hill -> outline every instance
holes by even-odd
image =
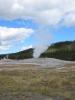
[[[44,53],[42,53],[40,57],[42,57],[55,58],[65,60],[75,61],[75,41],[65,41],[63,42],[59,42],[55,43],[50,46],[49,47]]]
[[[51,45],[50,45],[46,51],[40,55],[40,58],[54,58],[64,60],[75,61],[75,41],[65,41],[63,42],[58,42]],[[29,49],[15,53],[9,54],[4,54],[0,55],[0,59],[6,57],[4,58],[15,59],[22,59],[33,58],[33,53],[34,49],[32,48]]]
[[[31,49],[33,48],[29,49],[15,53],[9,54],[4,54],[0,55],[0,59],[6,57],[4,58],[13,59],[23,59],[32,58],[33,56],[33,49]]]

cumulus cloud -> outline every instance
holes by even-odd
[[[9,41],[14,40],[19,40],[24,39],[30,36],[33,32],[33,30],[32,29],[18,28],[12,28],[4,27],[0,27],[0,40],[5,41],[11,40]]]
[[[16,19],[18,18],[29,19],[29,18],[40,22],[45,24],[54,25],[58,24],[62,19],[64,19],[63,22],[65,19],[65,17],[68,18],[67,13],[71,15],[69,16],[72,16],[73,18],[70,19],[73,20],[74,16],[75,10],[75,0],[12,0],[14,1],[8,0],[0,0],[0,17],[3,17],[7,19]],[[72,13],[74,14],[71,14]],[[74,25],[74,22],[73,23]]]
[[[46,25],[50,25],[55,26],[56,25],[61,21],[62,17],[62,12],[58,9],[52,9],[44,11],[43,11],[39,13],[38,19],[40,19],[38,21]]]
[[[20,41],[19,42],[22,40],[25,40],[26,39],[32,35],[34,31],[33,29],[21,28],[12,28],[4,27],[0,27],[0,49],[2,49],[3,51],[3,49],[6,50],[10,48],[11,47],[7,44],[13,45],[11,44],[15,41],[16,42]],[[6,48],[7,49],[5,49],[5,48]]]
[[[67,14],[64,20],[64,24],[67,26],[75,26],[75,12],[73,13]]]

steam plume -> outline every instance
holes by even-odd
[[[36,41],[34,48],[34,52],[33,56],[34,58],[38,58],[40,55],[42,53],[47,49],[50,44],[51,39],[51,35],[48,30],[49,29],[42,28],[38,30],[37,31],[35,35]]]

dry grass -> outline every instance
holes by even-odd
[[[53,100],[74,100],[75,98],[75,64],[68,64],[70,65],[66,65],[62,68],[64,69],[46,69],[34,70],[34,67],[32,67],[29,69],[22,69],[26,66],[18,66],[20,67],[20,71],[19,69],[9,70],[4,69],[1,71],[0,72],[0,100],[12,100],[10,99],[14,100],[47,100],[44,96],[52,98],[52,99]],[[44,95],[42,99],[40,96],[40,95]],[[36,94],[37,99],[34,99],[34,98]],[[38,98],[38,96],[41,98],[41,99]],[[47,99],[50,100],[51,100],[51,99]]]

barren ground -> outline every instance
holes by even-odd
[[[54,59],[48,58],[50,59],[44,58],[46,59],[41,58],[43,59],[30,59],[19,61],[5,60],[1,60],[0,63],[0,100],[75,100],[75,62],[68,62]]]

